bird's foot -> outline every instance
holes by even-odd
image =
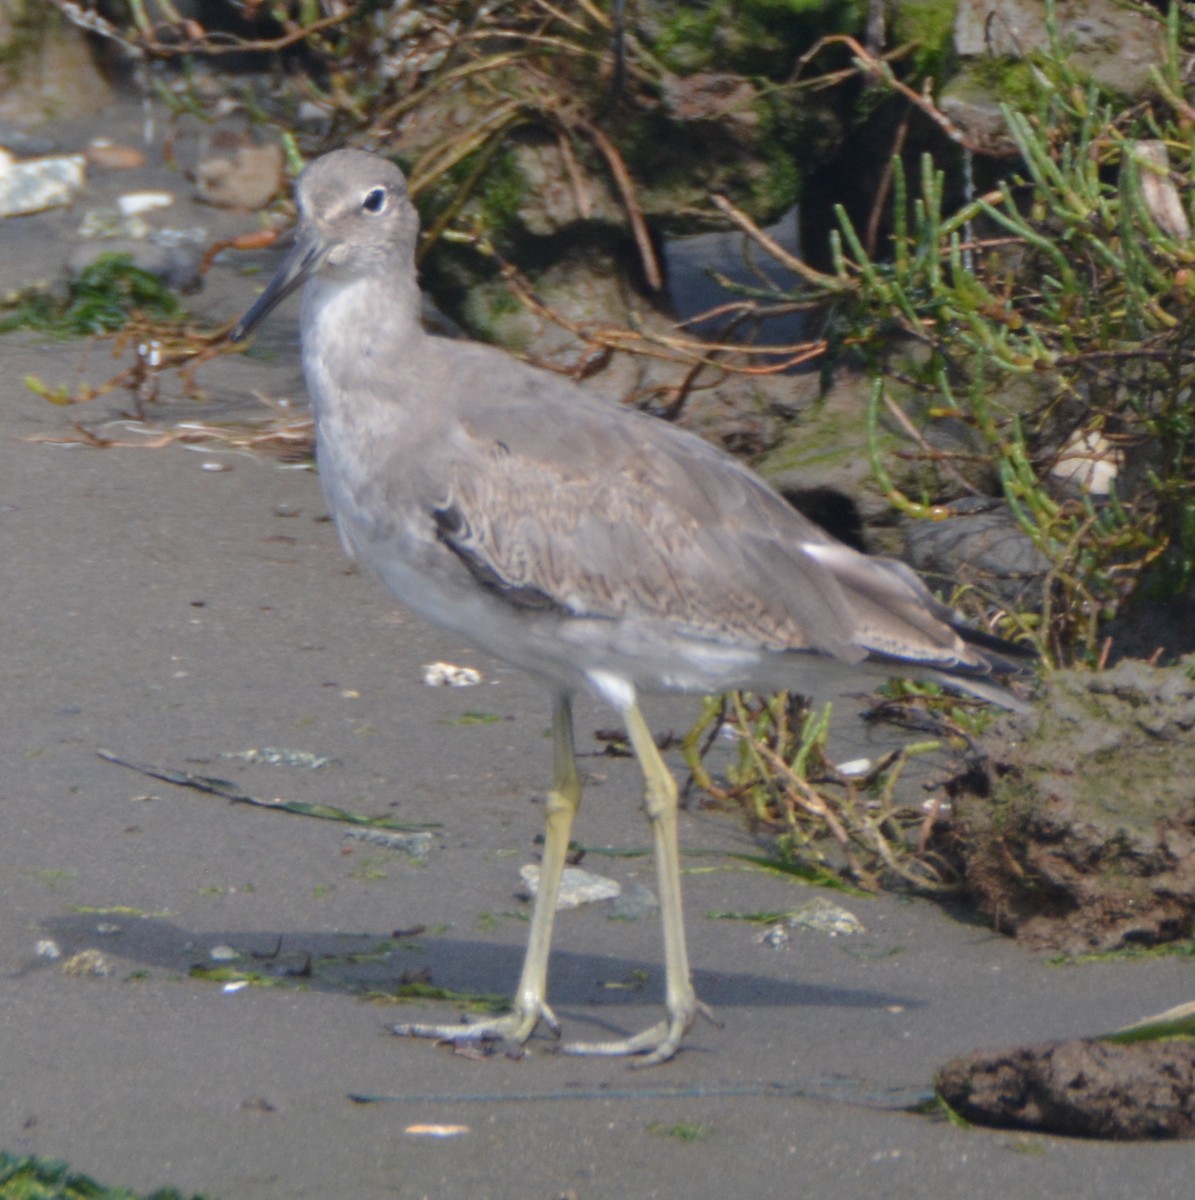
[[[518,1046],[524,1045],[541,1022],[555,1038],[560,1036],[559,1022],[545,1001],[536,1001],[523,1005],[516,1005],[510,1013],[473,1022],[454,1024],[436,1024],[402,1023],[390,1026],[391,1032],[397,1036],[430,1038],[459,1045],[503,1042]]]
[[[685,1035],[690,1031],[699,1014],[720,1028],[721,1024],[711,1009],[693,996],[687,1003],[674,1009],[670,1006],[668,1015],[661,1021],[638,1034],[627,1038],[601,1042],[575,1042],[562,1045],[560,1051],[567,1054],[597,1056],[641,1056],[629,1065],[637,1068],[656,1065],[667,1061],[675,1056]]]

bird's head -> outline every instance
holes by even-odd
[[[299,216],[294,246],[257,300],[230,332],[231,341],[240,342],[284,299],[311,277],[322,272],[361,276],[394,269],[396,260],[405,264],[413,258],[418,231],[418,216],[411,202],[402,172],[388,160],[361,150],[341,149],[316,159],[301,174],[295,187]]]

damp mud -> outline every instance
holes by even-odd
[[[1072,956],[1163,944],[1191,935],[1195,916],[1195,657],[1163,669],[1129,659],[1104,672],[1061,671],[1046,681],[1044,695],[1030,714],[1004,717],[983,737],[983,762],[955,781],[954,816],[945,838],[947,850],[962,862],[966,889],[976,906],[996,927],[1035,948]]]

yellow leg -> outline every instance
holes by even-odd
[[[547,971],[554,920],[573,822],[580,803],[581,787],[576,761],[570,697],[561,692],[553,698],[554,783],[546,802],[544,850],[524,964],[515,997],[515,1011],[543,1018],[553,1032],[558,1032],[558,1024],[546,1002]]]
[[[559,1031],[558,1023],[546,1000],[546,982],[553,924],[572,825],[581,797],[580,779],[576,762],[570,697],[566,692],[553,695],[552,723],[554,755],[554,780],[547,799],[544,850],[524,964],[509,1014],[466,1025],[399,1024],[392,1027],[393,1032],[402,1036],[428,1037],[456,1042],[503,1040],[522,1045],[541,1021],[556,1035]]]
[[[566,1044],[563,1048],[566,1053],[593,1055],[645,1055],[635,1066],[649,1066],[672,1058],[700,1013],[713,1020],[712,1012],[698,1000],[692,985],[684,929],[677,830],[677,787],[635,702],[624,711],[628,734],[645,779],[645,810],[652,827],[663,931],[666,979],[666,1019],[633,1037],[607,1042]]]

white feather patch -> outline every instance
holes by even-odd
[[[601,699],[620,712],[627,712],[636,704],[636,691],[631,681],[622,676],[601,670],[591,670],[586,673],[586,677]]]

